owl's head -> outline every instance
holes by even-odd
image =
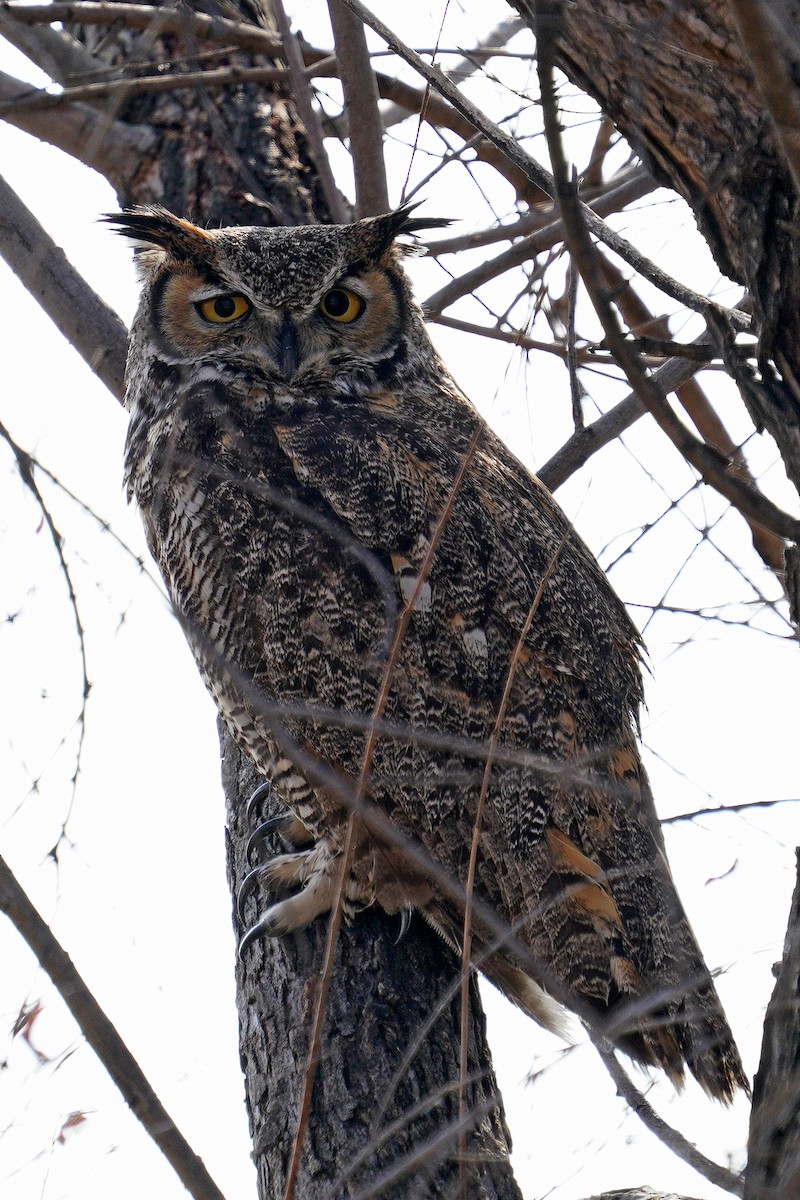
[[[276,388],[291,382],[293,390],[327,383],[338,391],[365,374],[384,380],[395,368],[401,346],[430,347],[400,263],[399,235],[446,224],[443,220],[412,217],[410,207],[348,225],[264,228],[248,227],[205,230],[156,206],[131,210],[107,218],[121,233],[135,241],[143,287],[134,340],[147,345],[151,354],[170,366],[204,363],[209,368],[240,369]]]

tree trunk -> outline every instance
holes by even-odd
[[[775,1197],[795,1197],[800,1195],[800,852],[798,852],[798,878],[791,907],[782,962],[779,966],[777,982],[766,1016],[760,1066],[755,1079],[744,1200],[771,1200]]]
[[[400,923],[372,910],[342,931],[329,998],[324,1038],[296,1193],[297,1200],[372,1194],[367,1185],[384,1178],[380,1195],[388,1197],[445,1197],[458,1195],[459,1027],[458,960],[420,920],[399,941]],[[158,136],[148,156],[130,163],[130,173],[112,179],[123,205],[157,202],[201,224],[303,224],[331,219],[306,138],[289,95],[268,84],[247,84],[211,92],[202,88],[134,97],[116,114],[118,120],[150,129]],[[261,1200],[275,1200],[283,1194],[298,1114],[317,980],[325,944],[326,922],[318,921],[307,931],[258,946],[237,969],[240,1044]],[[480,1000],[474,980],[470,990],[469,1104],[472,1117],[466,1127],[468,1200],[520,1200],[509,1162],[509,1138],[491,1064]],[[260,779],[223,729],[223,775],[228,811],[228,866],[234,896],[248,868],[246,801]],[[109,63],[167,62],[197,53],[191,40],[121,31],[109,39],[107,28],[71,27],[93,51]],[[214,63],[253,66],[251,55],[238,51]],[[249,20],[251,6],[226,4],[227,14]]]

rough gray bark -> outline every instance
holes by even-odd
[[[782,962],[779,967],[777,982],[766,1014],[760,1066],[754,1082],[753,1109],[750,1128],[747,1171],[744,1200],[772,1200],[776,1197],[794,1197],[800,1195],[800,850],[797,855],[799,872],[791,907]]]
[[[342,934],[329,1000],[327,1024],[296,1200],[365,1195],[367,1185],[387,1175],[380,1194],[387,1197],[454,1197],[458,1192],[457,1141],[459,1054],[459,1006],[450,993],[460,965],[447,948],[418,921],[398,945],[399,923],[371,911]],[[201,89],[131,97],[115,114],[117,121],[152,129],[157,136],[147,154],[131,162],[128,176],[113,180],[123,205],[157,202],[202,224],[303,224],[330,218],[290,96],[262,85],[245,84],[212,94]],[[313,928],[282,943],[266,942],[237,967],[241,1053],[261,1200],[281,1197],[296,1124],[317,977],[325,940],[325,922],[317,922]],[[467,1130],[468,1200],[520,1200],[508,1159],[509,1139],[492,1069],[477,988],[470,993],[470,1108],[477,1116]],[[234,893],[247,869],[246,844],[252,830],[245,813],[247,798],[260,779],[223,731],[223,773],[228,809],[228,864]],[[150,43],[143,34],[121,31],[109,40],[107,29],[72,27],[85,45],[113,64],[139,59],[164,62],[194,54],[197,48],[170,35]],[[251,16],[249,4],[226,4],[226,15]],[[254,59],[244,52],[229,55],[228,62],[249,67]],[[442,1009],[426,1033],[425,1022]],[[418,1037],[418,1051],[404,1059]]]

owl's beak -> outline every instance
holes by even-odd
[[[300,351],[295,326],[288,314],[284,313],[283,322],[279,334],[275,357],[277,363],[286,379],[290,379],[296,371],[300,361]]]

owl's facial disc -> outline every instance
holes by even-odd
[[[320,281],[322,286],[303,295],[281,296],[269,278],[207,277],[189,267],[167,270],[155,284],[153,293],[155,325],[162,351],[171,361],[224,360],[228,363],[260,363],[265,375],[281,382],[301,381],[304,374],[318,386],[329,379],[339,388],[346,383],[348,368],[377,365],[394,353],[401,326],[400,298],[388,272],[376,266]]]

